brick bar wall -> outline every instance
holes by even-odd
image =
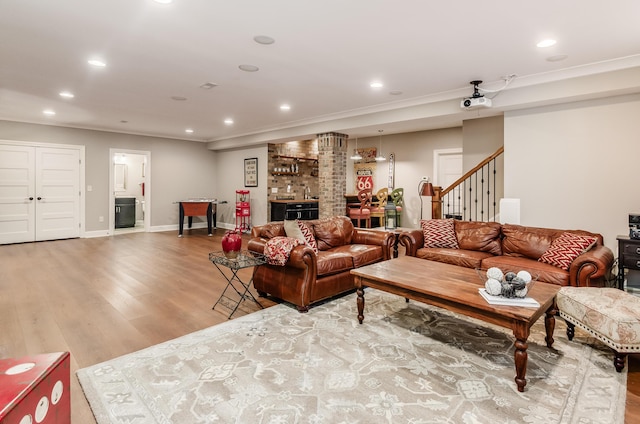
[[[332,216],[345,215],[346,205],[346,201],[344,195],[346,193],[347,151],[347,143],[348,135],[337,133],[325,133],[317,135],[318,146],[319,184],[319,201],[320,218],[327,218]]]
[[[317,140],[306,140],[302,141],[294,141],[278,144],[268,144],[267,192],[269,201],[286,198],[303,201],[305,192],[308,186],[310,196],[314,197],[319,196],[319,189],[318,144]],[[296,175],[283,175],[275,169],[289,169],[293,163],[299,167]],[[267,212],[269,221],[271,222],[270,201]],[[272,188],[276,188],[278,193],[272,193]],[[286,192],[289,185],[290,191]]]

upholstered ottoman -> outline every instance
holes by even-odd
[[[626,357],[628,353],[640,352],[640,298],[615,288],[577,287],[562,287],[558,293],[556,298],[559,315],[567,322],[567,336],[570,341],[573,337],[575,325],[587,331],[613,349],[615,353],[614,362],[615,369],[619,372],[623,370]]]

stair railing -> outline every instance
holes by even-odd
[[[496,159],[504,153],[504,147],[500,147],[496,152],[482,161],[445,189],[439,186],[434,186],[434,195],[432,199],[432,219],[450,218],[473,221],[493,221],[498,214],[497,201],[496,178],[497,174]]]

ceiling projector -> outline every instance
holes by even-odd
[[[490,99],[483,97],[469,97],[471,98],[466,98],[461,101],[460,106],[463,109],[471,109],[483,107],[488,108],[492,106],[492,103]]]
[[[461,101],[460,108],[468,110],[482,107],[489,108],[492,104],[491,99],[485,98],[479,91],[478,85],[483,82],[480,80],[475,80],[470,82],[474,87],[474,91],[471,97],[465,98]]]

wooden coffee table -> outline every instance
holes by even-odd
[[[487,322],[511,329],[515,337],[515,363],[516,373],[515,380],[519,392],[523,392],[526,384],[527,350],[527,342],[530,332],[530,327],[545,313],[546,344],[550,348],[554,342],[553,335],[555,324],[555,315],[557,311],[555,297],[560,287],[552,284],[536,282],[528,295],[539,302],[539,308],[490,305],[477,291],[483,284],[476,270],[408,256],[396,258],[351,270],[357,291],[358,321],[362,324],[364,317],[364,288],[369,287],[401,296],[436,306]]]

